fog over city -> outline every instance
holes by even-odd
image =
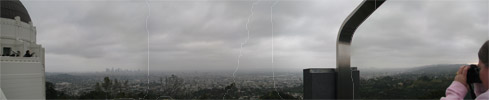
[[[241,44],[248,40],[242,47],[239,71],[272,71],[272,56],[276,70],[301,71],[305,68],[336,68],[336,40],[339,29],[344,20],[362,1],[358,0],[281,0],[277,2],[273,0],[149,0],[148,4],[143,0],[21,0],[27,9],[37,29],[37,42],[45,47],[46,55],[46,72],[73,72],[104,71],[108,68],[117,68],[137,70],[146,70],[149,64],[150,71],[222,71],[231,72],[236,69],[240,52]],[[391,0],[386,2],[369,17],[357,30],[353,38],[352,47],[352,66],[367,68],[406,68],[436,64],[456,64],[477,63],[477,53],[482,43],[489,38],[489,0]],[[248,17],[249,41],[246,28]],[[273,20],[273,37],[272,32],[271,16]]]

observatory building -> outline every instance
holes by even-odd
[[[0,99],[45,99],[45,62],[44,49],[41,45],[36,43],[36,27],[32,23],[31,19],[26,9],[19,0],[0,0],[0,49]]]

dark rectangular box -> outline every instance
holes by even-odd
[[[304,77],[303,81],[304,87],[304,99],[335,99],[336,97],[336,73],[334,68],[312,68],[308,69],[304,69],[303,72],[303,77]]]

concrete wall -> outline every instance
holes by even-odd
[[[41,51],[42,47],[43,46],[36,44],[36,30],[34,26],[32,24],[23,22],[19,20],[15,20],[4,18],[0,18],[0,48],[0,54],[4,53],[3,52],[3,47],[8,47],[12,48],[13,51],[20,51],[22,56],[24,54],[26,50],[31,50],[29,51],[34,52],[38,55],[33,55],[38,57],[42,50]]]
[[[44,71],[44,67],[41,62],[42,60],[38,58],[14,57],[1,57],[0,68],[0,87],[4,93],[7,99],[45,99],[45,81],[44,77],[45,75]]]
[[[21,56],[24,55],[26,50],[30,50],[31,52],[35,52],[34,57],[16,57],[0,56],[0,88],[3,93],[7,99],[45,99],[45,71],[44,48],[40,45],[36,43],[36,29],[31,22],[27,23],[20,21],[20,17],[16,17],[15,19],[0,18],[0,54],[3,53],[3,47],[8,47],[15,51],[21,51]]]
[[[34,26],[32,24],[23,22],[19,20],[14,20],[6,18],[0,18],[0,35],[1,37],[18,38],[22,40],[23,40],[34,43],[36,42],[36,30]]]
[[[3,92],[1,88],[0,89],[0,100],[6,100],[6,97]]]

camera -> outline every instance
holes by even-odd
[[[476,66],[478,65],[470,65],[470,67],[467,72],[467,81],[466,79],[467,84],[478,83],[482,83],[479,77],[479,71],[480,69]]]

